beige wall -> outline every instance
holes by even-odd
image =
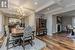
[[[0,13],[0,35],[3,35],[4,33],[3,27],[4,23],[4,17],[2,13]]]
[[[33,14],[29,16],[29,25],[34,26],[35,26],[35,14]]]
[[[29,16],[29,25],[33,27],[33,30],[37,31],[36,30],[36,22],[35,13],[33,13],[33,14]]]
[[[33,14],[27,17],[25,17],[25,24],[32,26],[36,32],[36,19],[35,21],[36,17],[35,19],[35,13],[33,13]]]
[[[25,24],[29,24],[29,17],[27,17],[29,16],[25,17]]]
[[[6,16],[4,16],[4,25],[8,25],[8,17]]]

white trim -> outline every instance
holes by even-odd
[[[54,0],[56,4],[57,3],[60,7],[64,8],[66,6],[61,3],[61,0]]]
[[[52,14],[58,14],[70,11],[75,10],[75,5],[71,5],[71,6],[63,8],[60,7],[60,8],[55,9],[51,11],[46,12],[43,14],[49,14],[47,13]]]
[[[36,12],[40,11],[49,6],[54,4],[56,2],[52,1],[51,3],[45,4],[45,5],[41,7],[34,11]]]

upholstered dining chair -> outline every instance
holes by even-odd
[[[16,42],[17,38],[12,37],[9,31],[9,30],[8,26],[5,26],[6,35],[7,39],[7,45],[6,43],[7,50],[10,48],[17,46],[15,44],[15,40]],[[9,48],[10,44],[14,45],[11,47],[10,46]]]
[[[29,43],[32,46],[32,39],[33,37],[32,36],[34,36],[32,35],[32,29],[31,26],[28,25],[28,26],[25,27],[25,29],[24,29],[24,34],[22,38],[22,41],[23,41],[22,46],[23,46],[24,50],[26,49],[24,47],[26,45],[26,42],[27,44]],[[28,43],[27,42],[28,42]]]
[[[5,25],[5,30],[7,39],[6,43],[7,41],[6,45],[7,49],[8,50],[9,40],[10,36],[9,29],[7,25]]]
[[[73,35],[74,37],[75,33],[75,28],[74,28],[71,35]]]

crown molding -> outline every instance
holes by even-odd
[[[52,5],[56,3],[53,1],[50,3],[48,3],[44,5],[36,10],[34,11],[37,12],[38,12],[46,8],[47,7]]]
[[[53,15],[62,13],[70,11],[75,10],[75,5],[71,5],[71,6],[63,8],[61,8],[61,7],[51,11],[45,12],[43,13],[46,14],[53,14]]]

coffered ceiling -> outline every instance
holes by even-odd
[[[56,14],[56,12],[63,11],[64,10],[65,11],[66,10],[67,11],[68,9],[73,9],[74,10],[75,9],[75,0],[53,0],[54,1],[54,4],[49,5],[49,6],[43,9],[41,11],[39,11],[39,13],[42,13],[42,14],[53,13],[53,14],[55,13]],[[67,8],[69,8],[67,9]]]
[[[75,5],[75,0],[8,0],[8,8],[0,8],[1,11],[5,13],[14,13],[15,14],[16,13],[15,10],[17,8],[23,7],[24,9],[28,8],[26,9],[34,10],[36,12],[42,12],[43,13],[44,12],[51,11],[58,8],[63,8],[71,5]],[[27,12],[27,11],[26,10],[26,12]],[[28,13],[29,13],[29,12],[28,11]]]
[[[55,14],[58,16],[69,17],[75,17],[75,10],[71,10],[73,11],[63,12],[65,13]]]
[[[9,12],[10,13],[15,12],[15,8],[23,7],[25,9],[26,8],[31,9],[36,11],[34,12],[37,12],[55,3],[54,2],[53,0],[8,0],[8,8],[0,8],[1,11],[5,12]]]

